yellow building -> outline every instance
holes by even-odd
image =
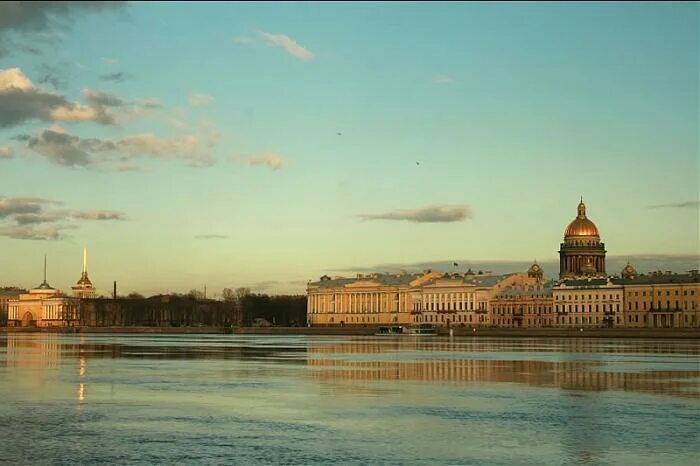
[[[622,314],[622,326],[634,328],[695,328],[700,327],[700,276],[697,270],[692,271],[687,274],[679,274],[656,272],[645,275],[638,275],[632,266],[628,264],[622,272],[622,278],[615,280],[624,287],[624,308]]]
[[[371,326],[391,324],[402,325],[426,323],[441,327],[460,326],[492,326],[491,302],[494,295],[504,288],[534,286],[542,281],[541,274],[533,276],[523,272],[505,275],[493,275],[489,273],[445,273],[425,271],[421,273],[373,274],[364,275],[360,274],[355,278],[331,277],[326,276],[308,285],[307,320],[310,325],[337,325],[341,326],[350,325]]]
[[[609,279],[589,279],[566,280],[553,287],[554,312],[553,327],[605,327],[622,326],[622,312],[624,298],[623,287]]]
[[[67,296],[59,290],[52,287],[46,282],[46,259],[44,265],[44,281],[37,287],[19,295],[8,303],[8,326],[39,327],[71,326],[77,324],[78,300]]]
[[[9,306],[9,301],[18,299],[20,294],[26,293],[26,290],[21,289],[13,287],[7,287],[5,288],[0,288],[0,327],[6,326],[8,322]]]
[[[577,216],[568,224],[559,250],[560,262],[559,281],[555,283],[546,282],[541,267],[535,262],[526,273],[515,273],[506,275],[441,273],[437,272],[359,275],[355,278],[322,277],[320,281],[309,284],[307,318],[309,325],[375,325],[428,323],[437,326],[549,327],[592,328],[615,327],[623,328],[700,327],[700,276],[696,270],[688,274],[654,273],[640,276],[629,263],[618,277],[606,276],[606,251],[597,226],[587,217],[585,204],[581,201],[577,208]]]

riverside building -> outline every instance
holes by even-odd
[[[427,270],[422,273],[372,274],[359,274],[354,278],[324,276],[307,286],[307,323],[313,326],[367,326],[427,323],[437,326],[506,327],[623,328],[700,327],[700,276],[697,271],[681,274],[655,272],[640,276],[629,263],[618,276],[606,275],[606,251],[597,226],[587,216],[585,204],[581,198],[576,216],[567,226],[559,250],[560,264],[559,281],[547,281],[539,264],[535,262],[526,273],[495,275],[488,273],[443,273]]]
[[[39,286],[17,296],[8,302],[8,326],[35,327],[53,327],[75,325],[77,321],[78,300],[66,295],[60,290],[54,288],[49,285],[46,278],[46,257],[44,263],[44,280]]]

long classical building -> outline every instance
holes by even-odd
[[[606,275],[606,251],[597,227],[587,216],[585,204],[581,198],[576,216],[565,229],[564,239],[559,248],[560,266],[558,281],[545,280],[541,266],[536,261],[527,271],[502,275],[487,273],[444,273],[427,270],[421,273],[359,274],[354,278],[325,276],[307,286],[307,323],[312,326],[360,326],[430,324],[437,326],[500,327],[560,327],[567,328],[616,327],[623,328],[700,327],[700,276],[696,270],[683,274],[655,272],[640,274],[629,264],[617,275]]]

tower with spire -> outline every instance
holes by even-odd
[[[87,250],[88,249],[84,248],[83,259],[83,266],[81,278],[79,280],[72,288],[74,296],[80,298],[96,298],[96,292],[94,287],[88,276],[87,265]]]

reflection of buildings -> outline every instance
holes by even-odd
[[[375,325],[429,323],[437,326],[556,327],[642,327],[647,328],[670,327],[700,327],[700,276],[696,270],[687,274],[655,273],[639,276],[629,264],[618,277],[606,277],[605,248],[596,225],[587,217],[585,204],[581,201],[577,209],[577,216],[567,227],[560,248],[560,281],[556,283],[544,281],[542,268],[535,262],[527,272],[504,275],[440,273],[436,272],[358,275],[354,278],[323,276],[319,281],[307,284],[307,322],[314,326]]]
[[[524,384],[530,386],[560,388],[568,390],[595,391],[618,390],[667,394],[686,397],[700,398],[700,394],[697,390],[697,379],[700,375],[700,370],[627,372],[605,371],[600,363],[585,361],[544,361],[522,360],[454,359],[449,344],[436,346],[417,343],[413,347],[401,345],[388,348],[386,344],[356,342],[347,344],[310,348],[308,363],[312,370],[312,376],[325,382],[346,381],[414,381],[452,383],[479,382],[499,382]],[[434,355],[442,352],[451,359],[396,360],[394,356],[398,348],[422,350]],[[376,360],[360,360],[356,354],[385,354]],[[592,352],[597,352],[600,348],[594,345],[587,348]],[[347,359],[341,358],[339,354],[351,354]],[[477,358],[481,354],[477,351],[470,354]],[[541,351],[541,346],[533,345],[534,349]],[[565,351],[576,351],[572,347]]]
[[[9,301],[8,325],[13,326],[50,327],[72,325],[76,324],[78,303],[76,299],[68,297],[59,290],[55,289],[48,284],[46,278],[46,258],[44,264],[44,280],[39,286],[26,293],[19,294],[16,298]]]

